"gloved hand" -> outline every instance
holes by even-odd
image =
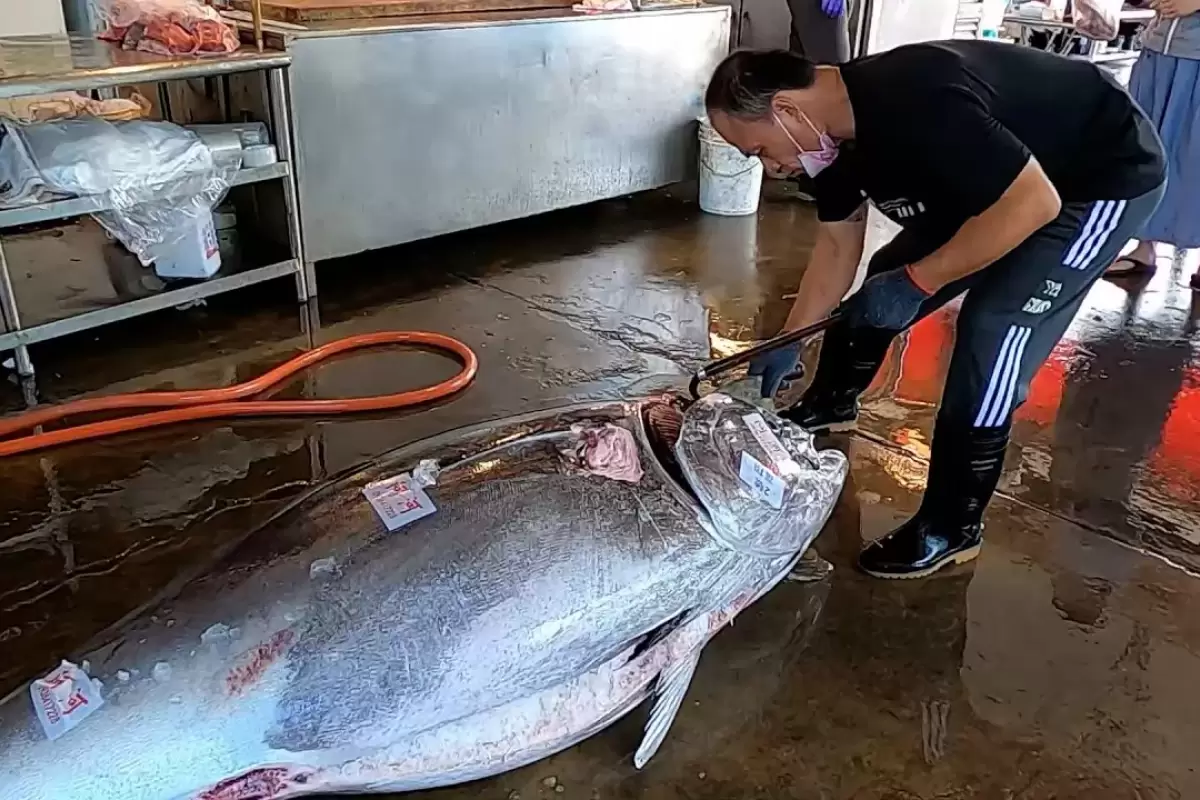
[[[803,377],[803,367],[798,362],[800,351],[800,344],[795,344],[790,346],[776,349],[751,359],[748,372],[749,376],[762,376],[761,396],[765,398],[773,397],[785,381]]]
[[[827,16],[833,18],[842,16],[845,10],[845,0],[820,0],[822,12]]]
[[[930,295],[915,283],[907,267],[890,270],[869,278],[857,292],[844,301],[840,310],[851,327],[868,327],[899,331],[907,327],[917,318],[922,304]]]

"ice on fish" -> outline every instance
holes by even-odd
[[[214,645],[228,643],[231,638],[231,630],[228,625],[221,623],[216,623],[208,628],[201,634],[200,639],[203,644],[210,645]]]
[[[336,560],[331,557],[314,560],[309,569],[310,578],[317,579],[336,576],[338,572],[338,566]]]
[[[413,479],[417,485],[423,488],[427,488],[436,485],[438,476],[440,469],[438,462],[432,459],[423,459],[416,466],[412,472]]]

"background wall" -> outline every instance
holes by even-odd
[[[0,0],[0,36],[16,36],[58,34],[65,33],[65,24],[60,0]]]

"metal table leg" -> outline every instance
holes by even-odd
[[[301,333],[305,337],[307,349],[314,349],[318,346],[321,327],[319,305],[314,298],[300,306],[300,319]]]
[[[288,216],[288,228],[293,257],[298,261],[297,284],[298,298],[302,303],[317,295],[315,268],[305,259],[298,201],[297,174],[298,169],[293,146],[293,131],[290,113],[286,68],[268,69],[268,92],[270,99],[272,125],[277,149],[281,158],[287,160],[291,166],[288,177],[284,179],[284,198]]]
[[[310,480],[312,485],[316,485],[327,477],[324,458],[323,435],[324,426],[319,422],[306,423],[310,428],[305,438],[310,462]],[[321,328],[318,304],[316,298],[312,299],[300,306],[300,324],[306,347],[310,350],[318,346]],[[316,399],[320,396],[316,369],[310,369],[305,372],[303,396],[308,399]]]
[[[0,244],[0,309],[8,332],[21,330],[20,318],[8,264],[4,254],[2,241]],[[19,344],[14,350],[18,374],[23,377],[30,377],[34,375],[34,369],[29,354],[27,346]]]

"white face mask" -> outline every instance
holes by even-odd
[[[819,132],[806,115],[801,112],[801,116],[818,137],[820,149],[816,151],[806,151],[797,142],[776,113],[772,112],[774,119],[797,150],[799,163],[802,168],[810,177],[814,177],[833,163],[838,155],[838,146],[828,134]]]

